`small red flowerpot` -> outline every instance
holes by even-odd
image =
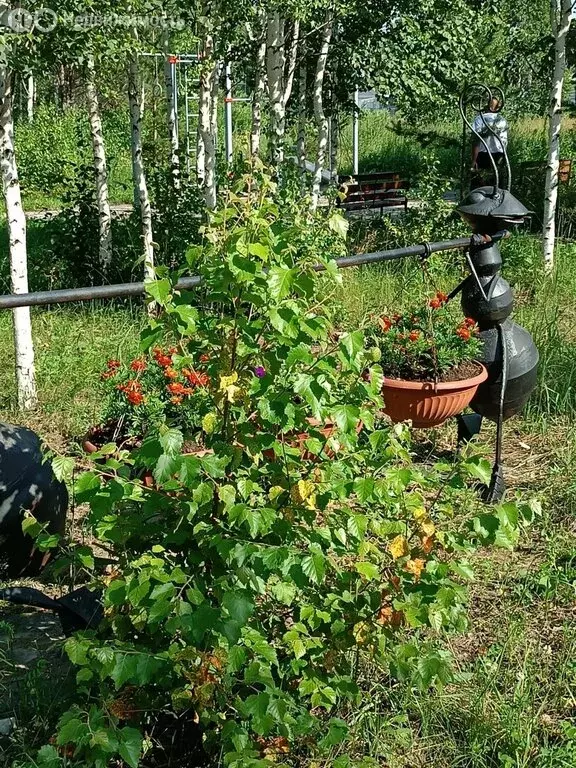
[[[308,450],[305,444],[310,438],[310,434],[306,432],[287,435],[280,439],[285,442],[292,448],[299,448],[303,461],[317,461],[319,457]],[[320,433],[324,438],[326,443],[337,433],[338,429],[336,425],[330,422],[326,422],[324,426],[320,429],[320,422],[309,417],[308,423]],[[337,452],[326,445],[324,449],[324,455],[332,460]],[[270,449],[263,452],[266,459],[275,460],[275,455],[274,450]],[[363,423],[359,420],[356,430],[359,435],[364,427]]]
[[[486,368],[478,363],[479,373],[474,377],[459,381],[438,383],[432,382],[408,381],[385,378],[382,390],[385,405],[384,412],[396,423],[411,421],[415,428],[432,428],[440,425],[450,418],[459,414],[469,406],[481,384],[486,381],[488,374]]]

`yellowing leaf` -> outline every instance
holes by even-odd
[[[389,550],[393,558],[396,560],[400,558],[409,554],[409,547],[407,539],[403,536],[397,536],[389,545]]]
[[[242,389],[236,385],[238,381],[239,377],[237,372],[234,372],[228,376],[222,376],[220,379],[219,392],[223,394],[228,401],[228,402],[233,403],[240,399],[242,393]]]
[[[426,509],[423,507],[418,507],[413,510],[413,515],[416,521],[420,522],[428,518],[428,514]]]
[[[422,559],[416,559],[410,560],[405,564],[405,569],[414,576],[415,580],[418,581],[427,563]]]
[[[314,495],[315,491],[315,485],[311,481],[301,480],[291,489],[291,497],[294,502],[298,504],[303,504],[309,501]]]
[[[363,645],[367,642],[369,634],[369,625],[365,622],[359,622],[354,626],[353,631],[353,635],[358,645]]]
[[[280,486],[275,486],[271,488],[270,489],[268,495],[270,500],[273,501],[283,494],[285,489]]]
[[[434,524],[431,520],[427,519],[421,523],[421,529],[424,534],[429,537],[433,536],[437,532]]]

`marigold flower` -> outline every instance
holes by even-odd
[[[131,370],[135,372],[140,373],[145,371],[147,367],[146,361],[142,359],[137,359],[132,362],[130,366]]]
[[[417,342],[420,338],[420,332],[415,330],[410,333],[409,337],[410,341],[415,342]]]
[[[172,354],[167,354],[159,348],[154,349],[154,357],[159,366],[166,368],[170,367],[172,364]]]
[[[429,302],[429,306],[433,309],[438,309],[442,306],[442,302],[437,298],[434,298]]]
[[[183,369],[182,372],[190,384],[195,387],[206,387],[210,384],[210,379],[208,375],[204,373],[199,373],[193,370],[187,369]]]
[[[200,356],[200,362],[205,363],[206,363],[210,361],[210,356],[207,354],[205,353]]]
[[[178,378],[178,373],[174,368],[170,367],[165,369],[164,374],[167,379],[173,380]]]
[[[110,370],[115,370],[120,369],[121,365],[120,361],[112,359],[107,362],[107,368]]]
[[[438,292],[436,296],[436,298],[442,303],[440,304],[444,304],[448,302],[448,294],[447,294],[443,292]]]
[[[170,400],[170,402],[174,405],[178,406],[182,404],[183,402],[183,398],[181,397],[172,397]]]
[[[465,320],[465,325],[469,328],[474,328],[477,324],[475,320],[473,318],[467,317]]]
[[[128,400],[131,405],[137,406],[141,405],[144,401],[144,397],[141,392],[133,391],[126,392],[126,396]]]
[[[468,328],[464,327],[460,327],[456,332],[459,337],[463,340],[465,341],[469,341],[471,337],[471,332]]]
[[[191,393],[192,391],[181,383],[175,382],[167,385],[167,389],[172,395],[177,396],[183,396]]]
[[[392,326],[392,320],[388,317],[382,317],[384,318],[379,318],[378,323],[378,324],[380,328],[383,332],[388,332]]]
[[[139,380],[129,380],[124,384],[118,385],[117,389],[126,393],[137,393],[141,392],[142,386]]]

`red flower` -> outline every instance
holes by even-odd
[[[195,387],[207,387],[210,382],[210,379],[208,375],[204,373],[198,373],[192,370],[187,369],[183,369],[182,372],[190,384]]]
[[[109,360],[107,363],[107,368],[110,370],[118,370],[121,366],[121,365],[120,361],[116,360]]]
[[[147,367],[145,360],[141,359],[136,359],[131,363],[130,367],[133,372],[141,373],[145,371]]]
[[[442,302],[437,298],[434,298],[429,302],[429,306],[433,309],[438,309],[442,306]]]
[[[384,318],[379,318],[378,323],[379,326],[383,332],[388,332],[392,326],[392,324],[393,324],[391,319],[387,317],[382,317]]]
[[[448,296],[446,293],[442,292],[438,292],[436,296],[436,298],[442,303],[440,304],[444,304],[448,302]]]
[[[141,392],[142,384],[137,380],[130,380],[123,385],[118,385],[118,389],[126,393],[133,392]]]
[[[409,334],[409,337],[410,341],[415,342],[419,340],[420,338],[420,332],[415,330]]]
[[[165,369],[164,376],[168,379],[174,380],[178,378],[178,373],[174,368],[170,367]]]
[[[210,360],[210,356],[207,354],[202,354],[200,357],[200,362],[205,363],[209,362]]]
[[[476,321],[472,318],[467,318],[466,317],[465,322],[466,327],[470,328],[474,328],[476,325]]]
[[[173,383],[166,386],[171,395],[178,397],[187,396],[193,395],[194,391],[193,389],[185,387],[182,383]]]
[[[178,406],[182,404],[183,400],[183,398],[181,397],[175,397],[177,396],[170,398],[170,402],[174,405]]]
[[[456,333],[461,339],[465,341],[469,341],[471,337],[471,333],[469,329],[463,326],[458,329]]]
[[[144,401],[144,396],[139,392],[130,391],[125,394],[130,404],[137,406],[141,405]]]
[[[154,351],[154,357],[159,366],[166,368],[170,367],[172,364],[172,354],[168,354],[164,353],[161,349],[157,348]]]

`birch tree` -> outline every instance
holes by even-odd
[[[314,114],[317,127],[317,149],[313,182],[311,204],[312,211],[316,211],[319,201],[322,178],[325,163],[328,144],[329,124],[324,108],[324,84],[328,58],[334,25],[334,17],[331,9],[326,12],[325,22],[323,26],[320,51],[318,55],[314,85]]]
[[[36,86],[34,74],[30,71],[27,75],[27,84],[26,88],[27,102],[27,118],[29,123],[34,122],[34,114],[36,95]]]
[[[262,124],[262,101],[266,87],[266,54],[267,48],[263,25],[260,31],[260,38],[257,48],[255,68],[255,82],[252,100],[252,114],[250,138],[250,153],[253,158],[259,156],[260,152]]]
[[[216,208],[216,160],[218,83],[219,68],[218,63],[214,58],[214,37],[207,31],[204,36],[203,42],[202,65],[200,77],[199,106],[199,116],[197,166],[198,181],[203,190],[206,206],[210,209]]]
[[[139,71],[137,55],[133,54],[129,61],[128,84],[129,100],[131,120],[133,181],[138,200],[142,229],[143,250],[144,258],[144,277],[145,281],[155,280],[154,261],[154,249],[152,212],[143,160],[142,131],[142,104],[140,94]]]
[[[553,269],[556,232],[556,216],[558,196],[560,157],[560,137],[562,117],[562,101],[564,78],[566,70],[566,45],[567,37],[570,27],[573,4],[573,0],[551,0],[551,16],[553,35],[555,40],[554,57],[554,69],[551,90],[548,116],[549,120],[549,142],[546,174],[543,229],[543,250],[545,269],[549,272]]]
[[[5,63],[0,62],[0,164],[7,217],[9,244],[11,291],[16,294],[28,294],[26,220],[22,204],[14,145],[13,102],[13,74]],[[35,374],[35,364],[30,309],[26,307],[13,310],[13,319],[16,362],[16,377],[18,402],[20,409],[27,410],[35,408],[38,403]]]
[[[266,63],[270,109],[270,159],[273,164],[280,165],[284,159],[284,144],[286,125],[286,110],[292,92],[297,64],[297,58],[300,35],[300,20],[295,20],[293,24],[291,42],[287,57],[285,47],[286,22],[278,10],[269,12],[267,20],[267,42]]]
[[[170,165],[173,188],[177,191],[181,188],[180,153],[178,123],[178,115],[176,89],[176,78],[174,65],[175,61],[169,50],[170,40],[169,35],[166,33],[163,40],[164,50],[164,76],[165,96],[167,108],[167,124],[170,153]]]
[[[112,256],[112,222],[108,184],[108,171],[101,116],[98,95],[96,86],[94,60],[89,57],[86,68],[86,93],[89,113],[89,117],[96,185],[96,194],[99,223],[99,259],[102,270],[105,274],[111,264]]]
[[[306,162],[306,138],[307,116],[307,83],[308,75],[307,70],[306,49],[303,45],[301,60],[299,68],[298,87],[298,126],[296,148],[296,152],[297,162],[302,174],[304,180],[307,169]]]

